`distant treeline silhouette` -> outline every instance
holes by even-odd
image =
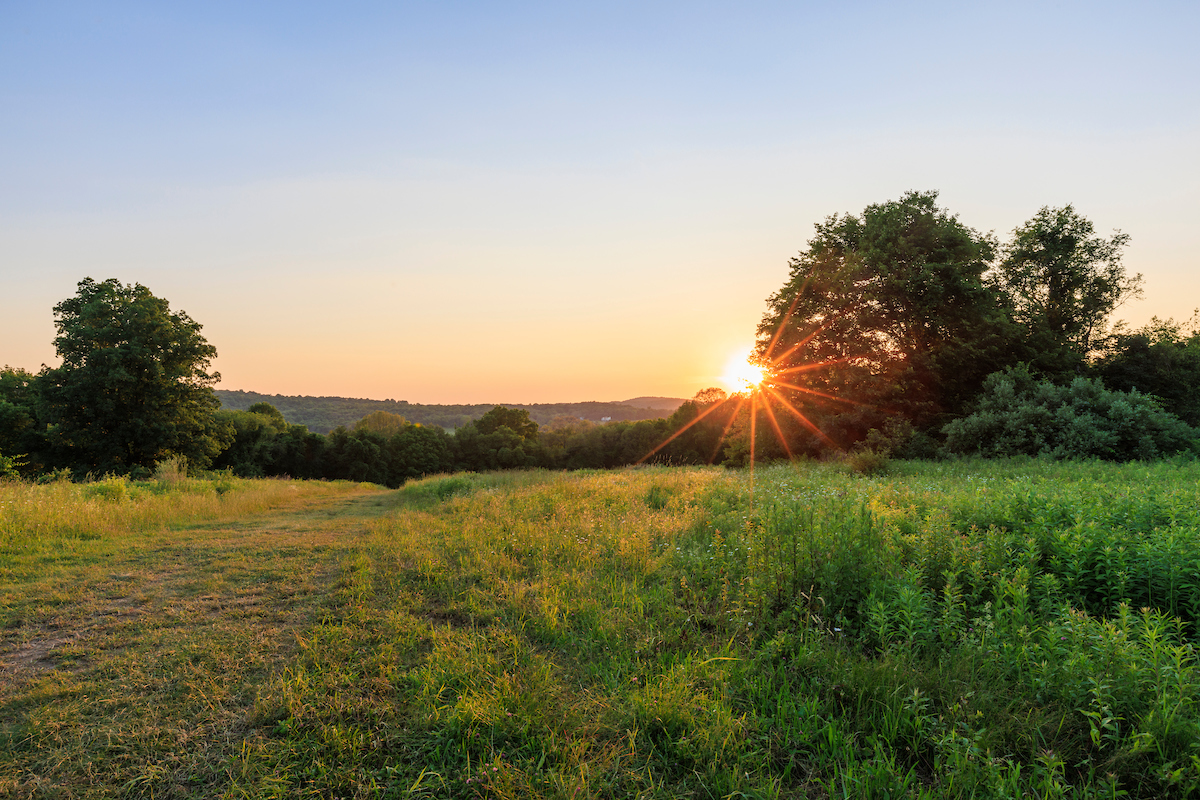
[[[421,404],[389,399],[382,400],[321,396],[300,396],[270,395],[249,391],[215,389],[215,393],[223,408],[231,410],[246,410],[258,403],[269,403],[282,413],[288,423],[307,426],[313,432],[328,433],[340,426],[349,427],[372,412],[381,411],[400,415],[410,422],[428,426],[432,425],[453,430],[481,417],[498,404]],[[622,402],[594,402],[535,404],[501,404],[507,407],[528,410],[531,419],[541,425],[547,425],[557,417],[566,416],[593,421],[633,421],[659,418],[672,412],[684,402],[683,398],[644,397]]]
[[[398,415],[375,410],[351,428],[339,427],[326,436],[287,422],[279,411],[267,403],[258,403],[243,411],[220,410],[218,420],[235,431],[232,443],[211,463],[214,469],[226,469],[245,477],[289,476],[298,478],[367,481],[395,487],[410,479],[437,473],[535,467],[557,469],[610,468],[638,463],[705,464],[717,457],[723,431],[730,419],[717,410],[664,445],[664,441],[696,419],[706,405],[701,399],[686,402],[667,419],[597,423],[563,414],[543,428],[532,420],[528,410],[498,406],[450,433],[439,427],[414,424]]]

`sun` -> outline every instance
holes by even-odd
[[[733,392],[744,392],[756,390],[766,375],[762,367],[750,362],[751,348],[746,348],[734,354],[726,364],[725,371],[721,378],[727,389]]]

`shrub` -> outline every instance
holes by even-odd
[[[1027,367],[1019,366],[988,376],[975,413],[944,426],[947,448],[951,453],[997,457],[1024,455],[1060,458],[1096,458],[1115,461],[1147,460],[1197,448],[1197,431],[1160,407],[1152,397],[1136,392],[1119,392],[1106,389],[1101,382],[1078,377],[1064,387],[1036,379]]]
[[[104,479],[88,485],[86,489],[86,496],[114,502],[119,502],[127,499],[129,495],[127,482],[123,477],[109,476]]]
[[[22,456],[5,456],[0,453],[0,480],[9,479],[20,479],[19,469],[24,463]]]

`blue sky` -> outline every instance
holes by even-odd
[[[730,354],[749,345],[769,294],[784,284],[788,258],[804,247],[814,222],[918,189],[940,190],[941,203],[973,227],[1005,235],[1043,206],[1071,203],[1105,234],[1119,228],[1133,237],[1124,262],[1146,278],[1146,298],[1117,312],[1136,326],[1153,316],[1187,318],[1200,302],[1200,276],[1190,235],[1200,217],[1200,7],[1192,3],[857,3],[621,4],[347,3],[22,4],[0,0],[0,362],[32,369],[54,361],[52,308],[85,276],[141,282],[204,325],[226,388],[448,402],[544,402],[689,394],[717,382]]]

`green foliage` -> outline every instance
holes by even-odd
[[[59,462],[81,472],[127,473],[137,467],[148,468],[172,454],[185,456],[202,468],[229,442],[229,432],[216,424],[214,414],[219,404],[209,387],[220,377],[206,371],[217,352],[200,334],[201,326],[182,312],[173,313],[167,303],[139,284],[126,287],[113,278],[99,283],[89,278],[78,283],[78,295],[55,305],[56,348],[63,365],[39,375],[40,403],[39,416],[50,424],[49,443]]]
[[[1101,356],[1094,365],[1094,373],[1111,389],[1127,392],[1137,391],[1154,396],[1160,400],[1164,408],[1192,426],[1200,425],[1200,377],[1200,312],[1186,323],[1177,323],[1171,319],[1164,321],[1154,318],[1144,327],[1131,333],[1118,333],[1110,338]]]
[[[831,443],[848,447],[898,413],[920,428],[939,414],[958,412],[977,391],[985,375],[1004,365],[1014,332],[1001,313],[998,293],[983,282],[997,249],[993,240],[961,224],[954,215],[936,205],[936,192],[908,192],[897,201],[868,206],[860,216],[834,215],[819,225],[807,248],[790,261],[790,276],[784,287],[770,298],[768,311],[758,329],[758,358],[772,367],[768,386],[798,408],[825,433],[823,437],[789,414],[781,420],[796,452],[817,452]]]
[[[385,448],[386,441],[383,437],[368,431],[347,431],[343,428],[337,428],[327,437],[322,469],[323,475],[336,475],[341,479],[385,485],[392,484]]]
[[[37,395],[38,390],[36,376],[24,370],[5,366],[0,372],[0,455],[8,454],[12,465],[16,465],[16,454],[23,454],[20,459],[20,469],[24,472],[36,472],[41,463],[41,456],[46,446],[45,438],[36,421]]]
[[[259,477],[265,474],[267,466],[272,460],[272,451],[280,432],[277,418],[258,412],[218,410],[215,415],[218,422],[232,432],[232,442],[214,460],[211,466],[215,469],[230,469],[242,477]]]
[[[387,442],[386,449],[392,461],[394,480],[404,481],[449,472],[454,462],[453,438],[441,428],[416,425],[409,425],[392,436]]]
[[[278,432],[282,432],[286,430],[288,423],[281,412],[269,403],[263,402],[259,402],[251,405],[246,410],[250,413],[259,415],[266,418],[271,428]]]
[[[1193,607],[1197,596],[1200,464],[1120,464],[1013,461],[896,462],[886,477],[865,479],[834,464],[778,465],[749,472],[706,468],[439,475],[386,494],[356,485],[228,479],[187,479],[168,492],[127,480],[124,500],[102,496],[116,482],[0,485],[0,537],[6,581],[0,635],[9,680],[0,681],[0,789],[8,794],[407,797],[649,797],[1187,798],[1200,791],[1200,676]]]
[[[1027,330],[1032,340],[1035,367],[1048,374],[1065,375],[1077,368],[1092,351],[1109,315],[1125,300],[1140,295],[1141,275],[1127,277],[1120,256],[1130,237],[1117,231],[1108,240],[1094,235],[1094,225],[1068,205],[1057,209],[1043,207],[1033,218],[1014,231],[1012,240],[1006,247],[996,277],[1009,302],[1015,320]]]
[[[741,635],[756,643],[758,675],[770,681],[756,701],[786,730],[784,695],[819,695],[790,724],[823,712],[840,716],[870,752],[875,737],[896,761],[895,778],[912,766],[934,777],[934,796],[981,796],[1000,786],[1013,798],[1052,789],[1059,796],[1186,797],[1200,789],[1200,762],[1194,748],[1200,720],[1192,686],[1200,677],[1195,641],[1200,599],[1196,464],[1119,467],[1025,462],[905,467],[910,475],[869,482],[806,469],[776,467],[762,470],[752,493],[718,487],[704,499],[709,519],[676,547],[688,586],[688,606],[717,628],[717,636]],[[838,570],[842,552],[857,542],[854,573]],[[844,770],[853,770],[850,746],[841,757]],[[846,734],[829,730],[829,749]]]
[[[11,479],[16,479],[20,477],[20,469],[24,463],[22,456],[6,456],[0,453],[0,480]]]
[[[501,428],[506,428],[514,432],[523,440],[536,440],[538,433],[538,424],[530,419],[529,413],[526,409],[509,408],[502,406],[497,406],[474,422],[474,427],[482,435],[492,434]]]
[[[124,477],[109,477],[102,480],[85,485],[86,496],[113,502],[121,502],[130,498],[129,484]]]
[[[944,427],[947,449],[952,453],[999,457],[1026,455],[1059,458],[1096,458],[1119,461],[1152,459],[1196,448],[1197,432],[1175,416],[1161,409],[1152,398],[1137,392],[1126,393],[1107,390],[1099,381],[1078,377],[1065,387],[1039,380],[1023,365],[989,376],[975,412]]]

